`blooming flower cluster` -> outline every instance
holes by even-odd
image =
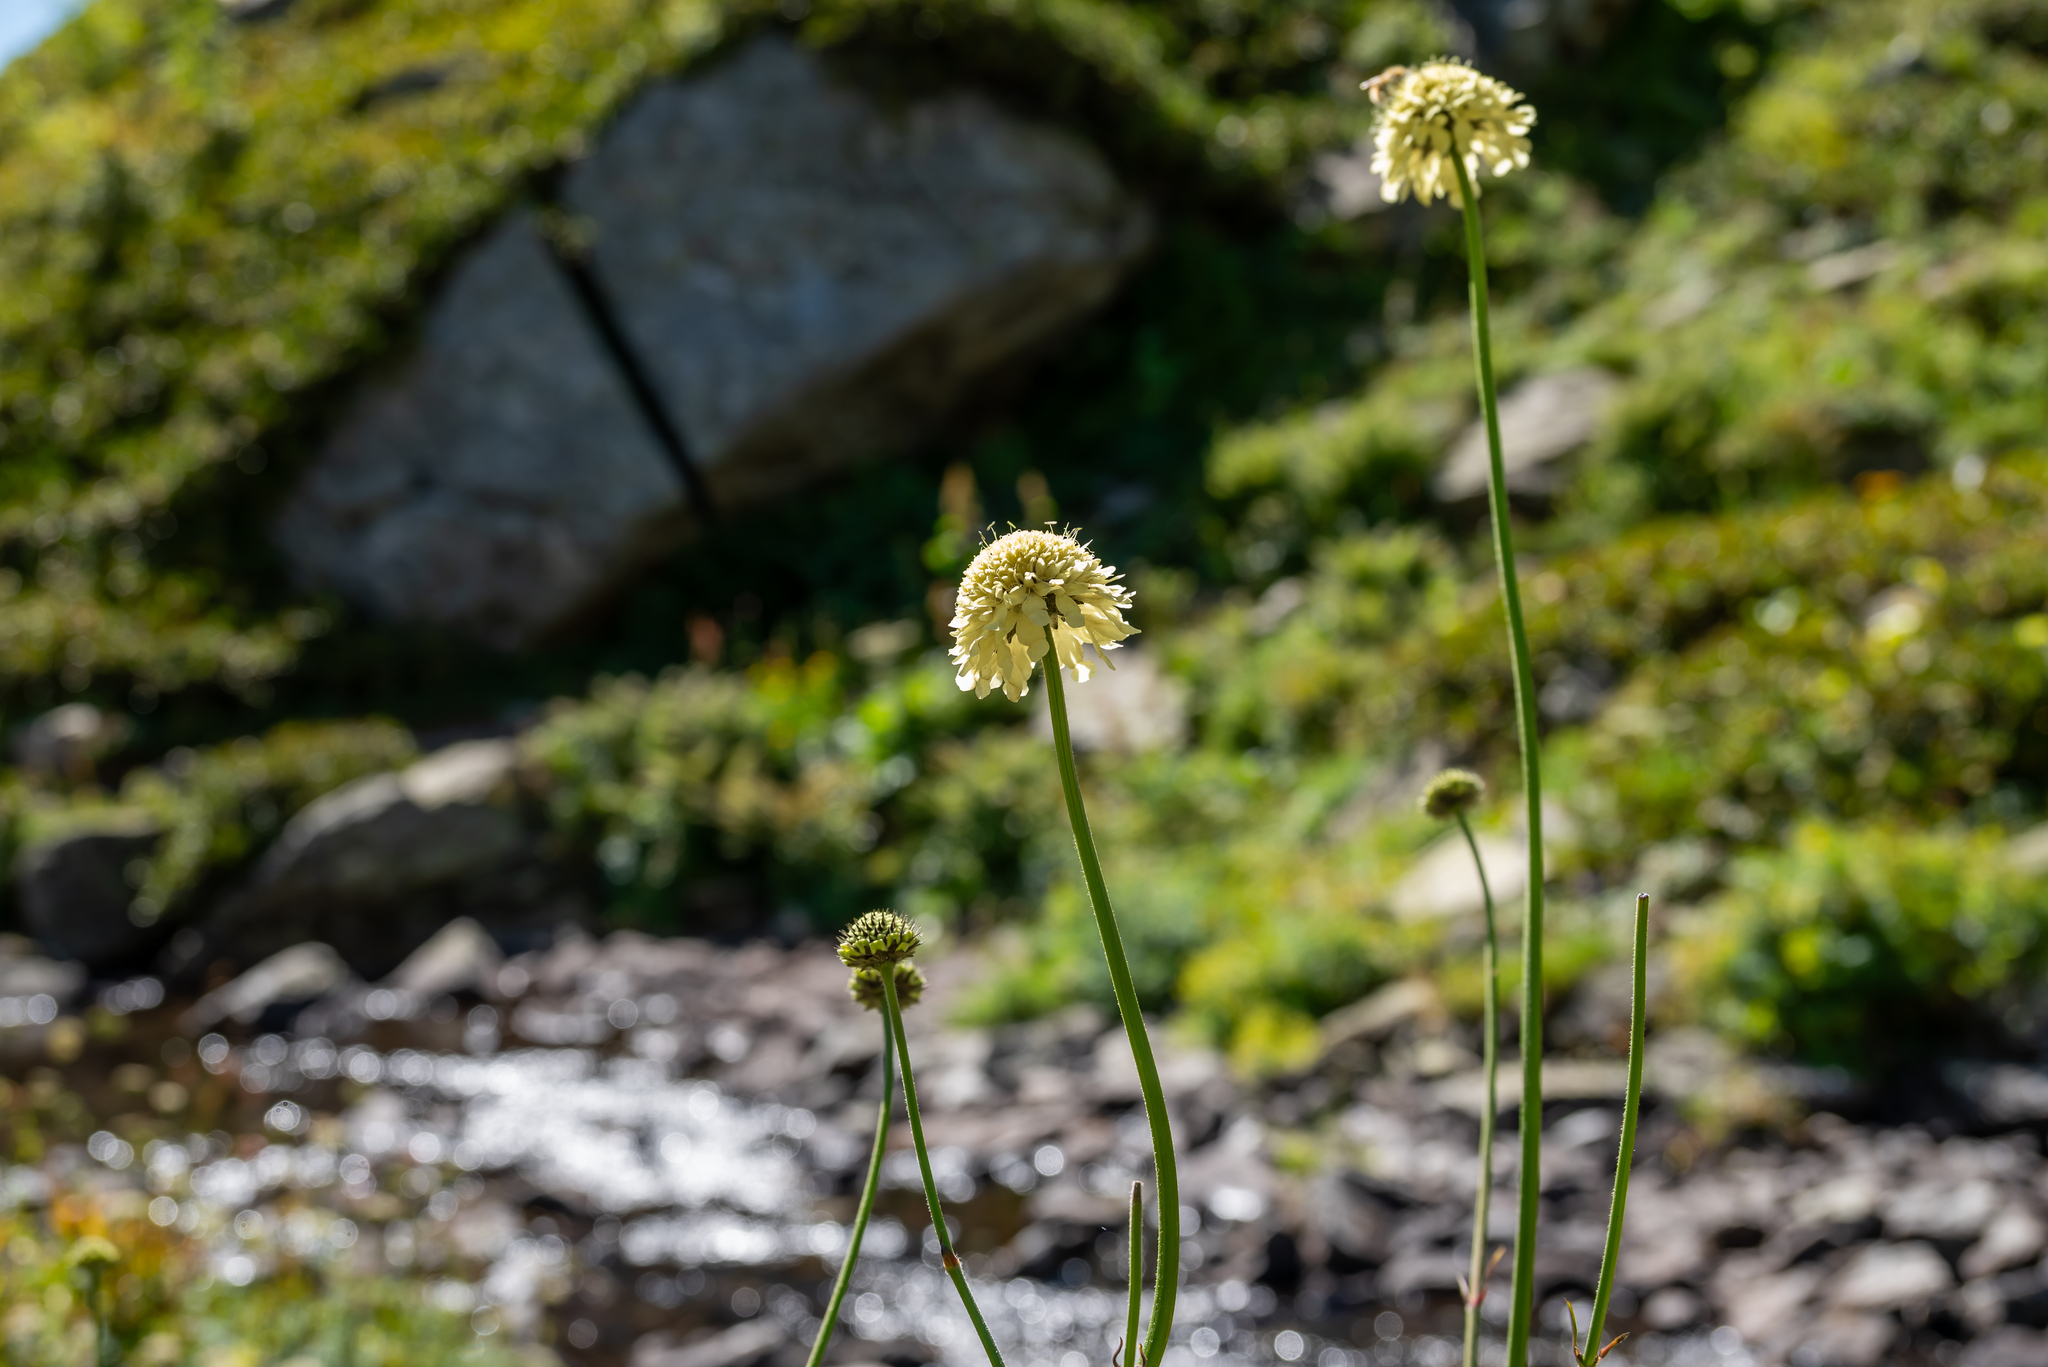
[[[1012,702],[1024,697],[1035,666],[1050,650],[1059,666],[1073,668],[1081,681],[1091,672],[1083,658],[1083,647],[1092,644],[1100,655],[1136,632],[1121,615],[1132,603],[1131,591],[1116,582],[1120,576],[1070,534],[1018,529],[983,547],[969,566],[960,584],[952,626],[958,686],[984,697],[998,685]]]
[[[1382,199],[1394,204],[1412,194],[1426,205],[1440,196],[1459,207],[1463,205],[1453,157],[1461,156],[1477,190],[1477,175],[1482,168],[1500,177],[1528,164],[1531,147],[1527,136],[1537,117],[1521,93],[1457,60],[1444,58],[1412,69],[1397,68],[1366,84],[1382,111],[1375,130],[1374,172],[1382,178]]]

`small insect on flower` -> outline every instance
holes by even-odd
[[[1018,529],[981,548],[960,583],[952,625],[958,686],[983,698],[998,685],[1012,702],[1023,698],[1037,663],[1051,650],[1059,666],[1072,667],[1083,682],[1091,673],[1083,658],[1083,646],[1093,645],[1100,657],[1137,631],[1121,615],[1132,603],[1132,591],[1115,582],[1121,577],[1071,534]]]
[[[1477,806],[1485,797],[1485,783],[1478,775],[1466,770],[1453,768],[1442,771],[1428,784],[1420,800],[1420,807],[1426,815],[1440,820],[1459,815]]]
[[[1372,170],[1382,178],[1382,199],[1393,204],[1412,194],[1425,205],[1442,196],[1454,206],[1463,206],[1453,156],[1462,157],[1477,194],[1477,176],[1483,168],[1498,177],[1529,164],[1530,144],[1527,135],[1536,122],[1536,112],[1519,92],[1457,60],[1445,58],[1412,69],[1395,67],[1363,84],[1381,113],[1374,132],[1375,148]]]
[[[911,958],[921,945],[921,935],[909,921],[891,911],[875,910],[862,915],[843,931],[838,944],[838,954],[844,964],[857,969],[878,968],[901,963]]]
[[[865,1010],[880,1011],[885,1004],[881,968],[857,968],[849,978],[848,989],[854,1001]],[[899,1005],[906,1009],[919,1003],[925,986],[925,979],[915,965],[907,962],[898,962],[893,968]]]

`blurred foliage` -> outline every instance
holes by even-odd
[[[365,1367],[396,1367],[428,1361],[478,1367],[535,1367],[557,1359],[542,1350],[520,1350],[477,1333],[468,1318],[433,1306],[427,1286],[415,1281],[350,1276],[319,1261],[287,1258],[274,1270],[239,1287],[211,1273],[205,1243],[150,1220],[145,1192],[59,1192],[38,1212],[16,1207],[0,1217],[0,1332],[8,1363],[24,1367],[71,1367],[79,1363],[121,1363],[133,1367],[220,1367],[288,1362],[349,1362]]]
[[[780,20],[768,5],[708,0],[305,0],[264,24],[232,24],[210,0],[100,0],[0,87],[0,697],[8,720],[74,694],[147,714],[99,787],[0,775],[0,841],[140,811],[168,831],[141,895],[164,910],[247,863],[284,818],[335,782],[409,758],[411,741],[385,723],[248,733],[294,717],[386,712],[416,726],[541,717],[525,738],[562,843],[590,855],[622,920],[689,930],[734,886],[763,921],[826,926],[878,902],[1001,937],[1003,969],[971,1006],[992,1019],[1108,995],[1033,709],[964,698],[932,645],[976,519],[1077,518],[1140,586],[1141,645],[1188,691],[1189,743],[1137,756],[1087,755],[1083,770],[1142,992],[1256,1067],[1293,1067],[1314,1048],[1314,1018],[1400,974],[1433,971],[1455,1005],[1473,1002],[1471,926],[1395,919],[1388,897],[1436,831],[1407,812],[1403,778],[1425,755],[1508,776],[1512,718],[1494,575],[1473,508],[1439,503],[1430,480],[1474,410],[1454,217],[1407,207],[1334,221],[1317,177],[1366,127],[1358,77],[1466,41],[1450,10],[1426,0],[1319,0],[1292,6],[1183,0],[816,0],[796,27],[863,78],[914,89],[967,76],[1090,135],[1161,211],[1160,248],[1129,289],[1005,410],[803,500],[733,518],[657,570],[584,638],[508,662],[293,595],[254,536],[362,361],[404,339],[422,290],[493,212],[579,153],[634,85]],[[1589,907],[1682,841],[1711,852],[1680,896],[1725,898],[1686,949],[1702,1014],[1756,1047],[1875,1067],[1911,1042],[1906,1022],[1994,1021],[2032,954],[2030,899],[1988,852],[2048,804],[2048,581],[2042,577],[2048,422],[2048,21],[2021,0],[1644,0],[1591,50],[1532,70],[1538,167],[1487,193],[1499,367],[1507,382],[1597,364],[1620,386],[1554,497],[1522,501],[1524,564],[1568,893]],[[1602,954],[1604,921],[1560,929],[1558,991]],[[1510,793],[1481,822],[1512,837]]]
[[[1679,941],[1680,961],[1712,1022],[1746,1043],[1858,1069],[1923,1061],[1934,1052],[1996,1037],[2003,1014],[2024,1020],[2048,960],[2048,889],[2037,874],[2011,866],[1994,831],[1912,830],[1887,824],[1845,827],[1803,823],[1781,849],[1748,856],[1734,865],[1729,893],[1701,914]]]

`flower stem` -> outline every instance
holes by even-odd
[[[1451,157],[1459,182],[1465,229],[1477,382],[1489,449],[1489,500],[1497,563],[1509,633],[1526,809],[1529,867],[1523,941],[1521,1036],[1523,1084],[1518,1117],[1519,1138],[1518,1207],[1506,1367],[1527,1367],[1533,1316],[1535,1246],[1540,1192],[1542,1095],[1543,921],[1544,862],[1542,833],[1538,720],[1530,656],[1517,578],[1491,349],[1486,262],[1476,191],[1461,154]]]
[[[958,1257],[952,1247],[925,1142],[893,969],[885,965],[880,975],[884,990],[888,1027],[897,1048],[906,1110],[934,1231],[945,1268],[954,1285],[987,1354],[991,1367],[1004,1367],[1002,1356],[971,1292]]]
[[[1143,1200],[1142,1183],[1134,1180],[1131,1190],[1129,1208],[1128,1241],[1128,1300],[1126,1333],[1123,1344],[1123,1352],[1128,1355],[1138,1340],[1143,1280]],[[1123,1367],[1139,1367],[1136,1363],[1126,1361]]]
[[[865,1233],[877,1195],[891,1121],[895,1087],[893,1043],[894,1031],[888,1013],[883,1014],[882,1093],[871,1157],[844,1260],[838,1274],[806,1367],[821,1367],[858,1259]],[[886,972],[893,979],[893,967]]]
[[[1644,1063],[1646,1019],[1646,971],[1649,897],[1644,893],[1637,898],[1633,948],[1633,975],[1629,1075],[1607,1234],[1582,1367],[1593,1367],[1599,1360],[1599,1344],[1616,1277],[1638,1123]]]
[[[1045,674],[1058,766],[1076,846],[1106,958],[1118,1007],[1139,1076],[1153,1150],[1157,1185],[1158,1226],[1154,1307],[1137,1367],[1160,1367],[1173,1323],[1180,1251],[1180,1213],[1177,1176],[1170,1122],[1150,1042],[1097,855],[1078,782],[1061,673],[1056,661],[1048,659]]]
[[[1497,1107],[1499,1012],[1499,974],[1495,908],[1483,861],[1464,812],[1457,813],[1457,820],[1471,854],[1481,885],[1485,917],[1483,1037],[1484,1107],[1480,1119],[1479,1158],[1475,1199],[1471,1259],[1464,1318],[1463,1367],[1477,1367],[1480,1311],[1487,1274],[1486,1254],[1493,1174],[1493,1154]]]

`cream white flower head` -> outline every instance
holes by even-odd
[[[1519,92],[1457,60],[1445,58],[1411,69],[1395,68],[1365,85],[1382,111],[1374,132],[1375,148],[1372,170],[1382,178],[1382,199],[1393,204],[1412,194],[1425,205],[1442,196],[1459,208],[1463,206],[1453,156],[1461,156],[1478,194],[1477,177],[1483,168],[1498,177],[1529,164],[1530,144],[1527,135],[1536,122],[1536,113]]]
[[[998,685],[1012,702],[1023,697],[1036,664],[1051,650],[1058,665],[1073,668],[1079,681],[1091,676],[1082,654],[1084,645],[1094,645],[1100,656],[1137,631],[1121,615],[1132,603],[1132,591],[1115,582],[1121,577],[1070,534],[1018,529],[983,547],[968,567],[957,592],[951,656],[958,669],[957,684],[983,698]]]

